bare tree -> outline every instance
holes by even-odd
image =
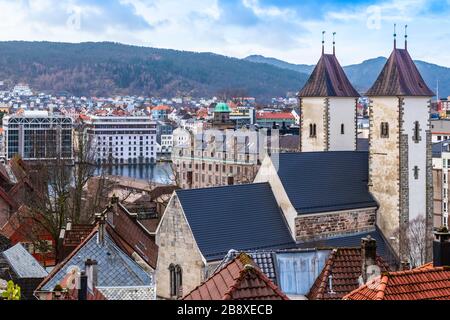
[[[418,267],[428,262],[427,259],[428,244],[433,236],[428,230],[425,217],[418,217],[401,227],[394,235],[399,240],[401,257],[403,260],[407,260],[412,267]]]

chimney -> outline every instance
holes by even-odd
[[[411,270],[411,266],[409,261],[401,261],[400,264],[400,270],[402,271]]]
[[[376,240],[369,235],[366,237],[361,239],[361,245],[362,275],[362,280],[364,284],[368,281],[373,274],[373,270],[372,266],[376,266],[376,250],[377,246],[376,244]]]
[[[87,287],[90,292],[93,292],[94,288],[97,286],[98,272],[98,264],[96,260],[87,259],[85,262],[85,271],[87,278]]]
[[[435,267],[444,266],[450,266],[450,234],[447,228],[444,227],[439,229],[434,232],[435,238],[433,244],[433,264]]]
[[[87,300],[87,276],[85,272],[82,272],[80,276],[80,286],[78,290],[78,300]]]

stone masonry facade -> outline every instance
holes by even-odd
[[[157,296],[164,299],[176,298],[170,296],[170,275],[169,268],[170,264],[182,266],[182,291],[181,295],[185,295],[205,280],[205,267],[202,256],[196,244],[195,240],[188,224],[182,210],[178,197],[174,194],[166,210],[156,235],[156,242],[159,248],[156,277]]]
[[[377,208],[373,207],[353,210],[325,213],[298,216],[295,221],[296,233],[296,241],[305,241],[314,240],[352,233],[369,231],[375,229],[376,217],[376,212]]]

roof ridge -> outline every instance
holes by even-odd
[[[174,191],[178,194],[178,192],[184,193],[188,193],[197,191],[202,190],[209,190],[226,188],[235,187],[243,187],[257,185],[261,185],[265,184],[269,185],[269,183],[267,182],[254,182],[250,183],[240,184],[232,185],[218,186],[212,187],[208,187],[192,189],[179,189]]]

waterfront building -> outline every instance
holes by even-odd
[[[73,145],[72,141],[73,121],[70,117],[52,114],[46,111],[25,111],[20,114],[4,116],[3,121],[3,126],[5,145],[5,158],[8,160],[18,155],[24,160],[46,160],[58,158],[69,160],[73,160]]]
[[[157,144],[156,139],[156,122],[152,120],[147,116],[89,116],[84,121],[88,127],[87,132],[91,139],[92,147],[95,153],[94,160],[97,164],[137,164],[150,163],[156,161]]]

